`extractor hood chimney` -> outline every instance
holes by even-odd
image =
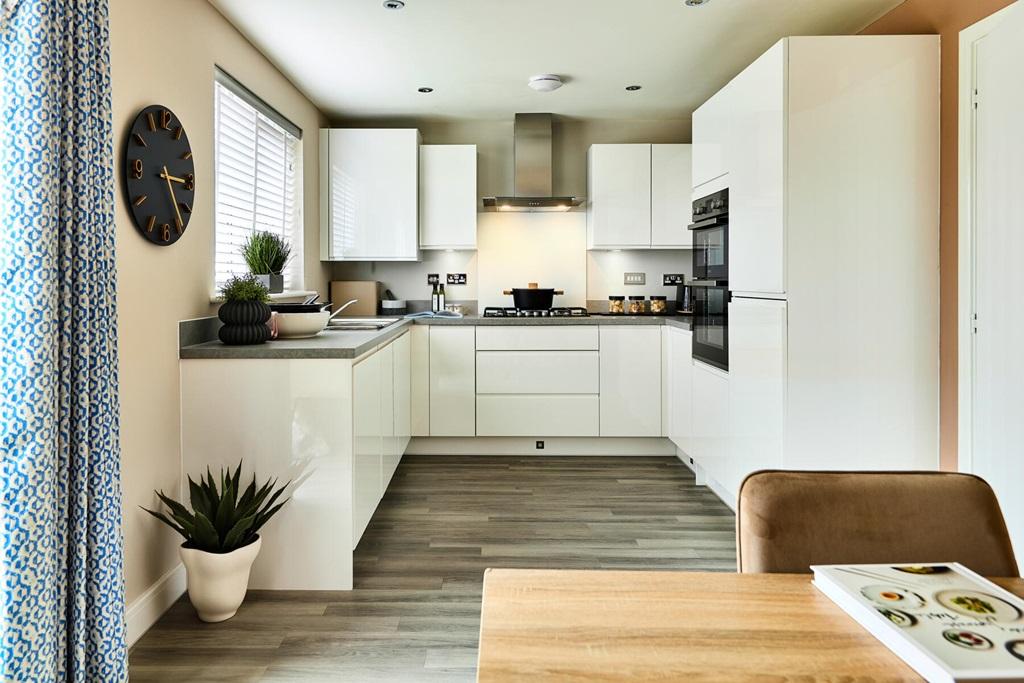
[[[567,211],[582,204],[583,198],[552,195],[552,113],[515,114],[514,135],[514,196],[483,197],[483,205],[486,211],[517,211],[522,212]]]

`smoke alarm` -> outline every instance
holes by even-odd
[[[550,92],[562,87],[563,83],[561,79],[558,75],[550,74],[542,74],[530,78],[528,82],[529,87],[539,92]]]

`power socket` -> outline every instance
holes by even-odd
[[[440,275],[437,273],[430,273],[427,277],[427,285],[436,285],[440,283]]]

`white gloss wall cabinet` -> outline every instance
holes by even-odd
[[[470,326],[439,326],[430,326],[429,349],[429,367],[430,433],[431,437],[444,436],[451,437],[476,435],[476,425],[475,328]]]
[[[420,136],[416,129],[322,129],[320,133],[321,187],[321,261],[414,261],[418,259],[419,156]]]
[[[265,527],[262,550],[251,571],[250,588],[276,590],[350,590],[352,586],[352,553],[375,510],[407,444],[409,397],[407,376],[412,342],[410,332],[405,331],[356,359],[186,359],[180,360],[183,472],[192,474],[234,466],[243,457],[243,478],[273,478],[294,482],[289,489],[290,501]],[[187,497],[187,484],[181,494]]]
[[[477,149],[475,145],[421,145],[419,149],[419,205],[420,249],[477,249]]]
[[[629,437],[660,436],[662,432],[662,367],[661,330],[655,326],[600,326],[600,436]]]
[[[596,144],[588,149],[587,234],[587,248],[649,248],[651,244],[651,144]]]
[[[688,227],[691,221],[692,202],[691,195],[692,146],[688,144],[652,144],[651,152],[651,248],[692,249],[692,234]]]
[[[693,419],[693,380],[692,335],[691,331],[673,327],[664,327],[663,342],[666,347],[663,356],[666,360],[665,376],[667,385],[664,392],[666,403],[665,418],[667,422],[666,431],[668,437],[680,450],[690,453]]]
[[[731,134],[731,87],[727,85],[696,110],[692,116],[692,188],[697,188],[728,173],[727,154],[727,144]]]

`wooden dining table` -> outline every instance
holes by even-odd
[[[856,683],[922,681],[918,675],[813,585],[811,575],[710,573],[702,572],[487,569],[484,581],[477,681],[484,683],[515,681],[648,681],[719,682],[848,681]],[[1024,597],[1024,579],[994,579],[996,583]]]

